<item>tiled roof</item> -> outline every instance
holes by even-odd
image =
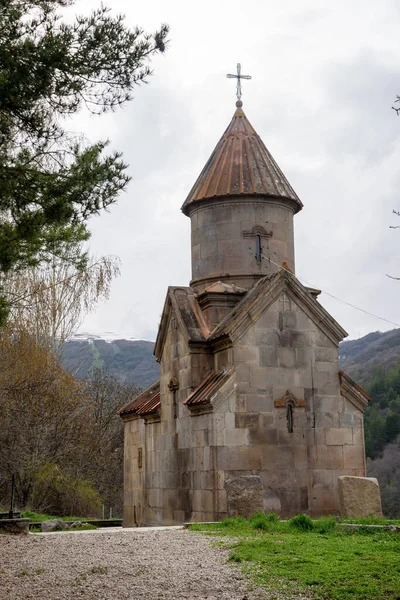
[[[212,397],[219,388],[227,381],[234,371],[234,367],[228,370],[221,370],[217,372],[211,372],[204,380],[201,384],[183,403],[187,406],[194,406],[203,404],[209,402]]]
[[[143,416],[155,413],[159,410],[161,405],[160,398],[160,381],[158,381],[117,412],[121,416],[131,414],[135,414]]]
[[[190,212],[187,208],[192,204],[205,199],[220,197],[244,195],[251,195],[287,198],[295,202],[299,211],[303,207],[302,203],[268,150],[248,120],[241,107],[238,107],[230,124],[221,138],[181,208],[186,215]]]
[[[368,402],[369,402],[373,399],[360,387],[349,375],[347,375],[344,371],[340,370],[339,371],[340,382],[342,386],[344,382],[345,383],[351,388],[359,394]]]

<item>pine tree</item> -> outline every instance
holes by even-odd
[[[165,50],[168,26],[164,25],[155,34],[147,34],[139,28],[130,31],[121,15],[112,17],[108,8],[102,6],[87,16],[78,16],[72,24],[64,22],[59,13],[64,7],[74,4],[74,0],[0,0],[0,283],[2,274],[37,265],[57,257],[79,267],[85,265],[86,255],[76,250],[90,235],[87,226],[87,219],[115,202],[119,193],[126,188],[129,178],[120,153],[105,154],[106,141],[90,145],[65,130],[65,118],[85,108],[96,115],[110,111],[130,100],[134,86],[146,81],[151,73],[149,62],[154,54]],[[4,323],[7,312],[7,302],[0,295],[0,324]]]

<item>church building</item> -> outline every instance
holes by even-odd
[[[215,521],[230,515],[248,515],[257,510],[275,511],[285,518],[303,512],[313,516],[339,513],[338,475],[365,476],[363,411],[370,397],[338,367],[338,344],[347,334],[318,301],[319,290],[306,287],[295,277],[293,218],[304,206],[246,116],[239,99],[232,119],[183,204],[182,211],[191,221],[192,279],[188,287],[168,287],[154,352],[160,367],[160,380],[120,410],[125,429],[124,490],[124,526],[151,524],[179,524],[189,521]]]

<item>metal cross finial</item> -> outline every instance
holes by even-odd
[[[241,64],[237,62],[237,74],[227,74],[227,78],[236,78],[237,80],[237,84],[236,93],[238,102],[242,101],[241,100],[242,93],[241,84],[241,79],[251,80],[251,76],[247,75],[242,75],[241,72]]]

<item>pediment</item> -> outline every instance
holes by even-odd
[[[158,361],[160,361],[171,320],[174,318],[184,337],[187,343],[201,343],[206,341],[209,336],[209,331],[194,291],[189,287],[169,287],[168,289],[161,319],[155,344],[154,353]]]
[[[262,278],[210,334],[210,341],[216,342],[228,338],[233,343],[241,337],[247,330],[252,325],[264,314],[273,303],[280,299],[295,303],[334,344],[338,345],[341,340],[348,335],[347,333],[337,322],[321,305],[310,291],[298,281],[294,275],[282,269],[273,275]]]

